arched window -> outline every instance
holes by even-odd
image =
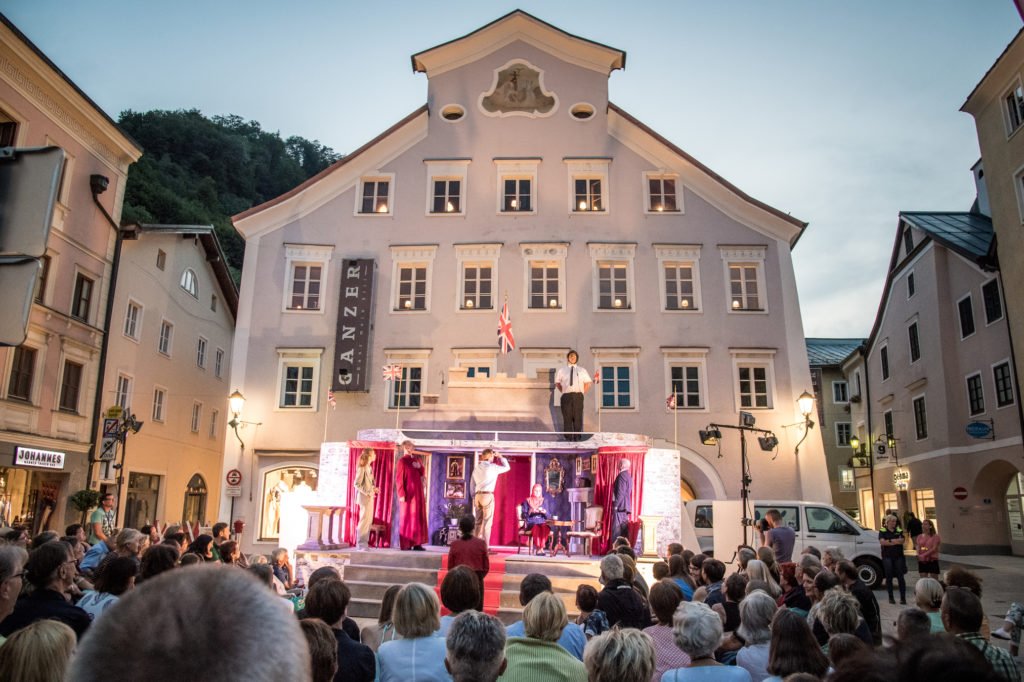
[[[287,465],[267,471],[263,476],[262,493],[263,498],[258,537],[261,541],[278,539],[280,535],[280,523],[282,495],[306,488],[311,491],[317,491],[318,469],[306,464]]]
[[[184,522],[193,523],[197,522],[206,523],[207,487],[204,479],[200,474],[196,474],[190,479],[185,491],[182,519]]]
[[[198,299],[198,282],[196,274],[190,267],[184,270],[181,279],[180,286],[192,296]]]

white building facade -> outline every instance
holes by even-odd
[[[498,382],[559,367],[571,347],[598,381],[585,400],[585,430],[645,434],[654,445],[682,452],[682,495],[701,497],[738,497],[740,485],[739,437],[726,432],[719,451],[701,444],[697,432],[710,423],[736,424],[741,409],[780,437],[779,453],[751,453],[752,495],[826,500],[831,497],[818,430],[811,432],[796,456],[793,448],[805,433],[795,398],[812,387],[790,252],[806,224],[746,195],[608,100],[608,78],[625,64],[624,52],[570,35],[518,10],[456,41],[413,55],[414,71],[427,74],[427,104],[297,189],[234,217],[246,246],[230,384],[245,396],[246,447],[228,439],[224,469],[238,468],[245,475],[234,515],[247,523],[246,549],[278,541],[266,520],[271,491],[315,482],[320,442],[352,440],[360,430],[412,424],[426,403],[447,404],[450,382]],[[467,423],[549,432],[562,430],[556,390],[542,407],[522,412],[513,404],[476,404],[462,416]],[[507,356],[499,353],[496,336],[499,314],[507,301],[517,348]],[[380,367],[398,364],[398,381],[383,382]],[[678,400],[675,413],[665,403],[672,392]],[[327,404],[332,389],[338,408]]]

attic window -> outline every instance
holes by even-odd
[[[465,110],[462,106],[455,104],[451,104],[441,108],[441,115],[443,119],[454,122],[462,119],[465,115]]]
[[[570,115],[577,120],[587,120],[593,117],[595,113],[595,109],[593,105],[586,103],[579,103],[570,108]]]

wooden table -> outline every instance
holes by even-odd
[[[560,549],[568,558],[569,554],[566,545],[567,541],[566,534],[573,524],[573,521],[551,520],[547,520],[546,523],[552,530],[552,535],[551,542],[552,548],[550,556],[555,557]]]

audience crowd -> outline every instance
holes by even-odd
[[[884,635],[878,601],[853,564],[834,548],[807,547],[796,557],[779,520],[770,516],[762,547],[739,547],[731,564],[673,543],[653,566],[653,583],[643,578],[628,540],[619,537],[600,563],[599,589],[586,579],[574,589],[560,576],[557,591],[550,576],[533,572],[520,581],[522,619],[507,626],[483,612],[487,551],[472,542],[473,517],[461,519],[462,541],[454,547],[440,589],[419,582],[381,587],[379,618],[361,629],[348,614],[352,593],[334,566],[319,567],[304,580],[291,565],[287,551],[278,548],[267,557],[242,555],[223,522],[189,539],[179,526],[114,529],[104,508],[92,516],[91,546],[82,525],[69,525],[63,537],[49,530],[31,539],[23,528],[0,529],[0,680],[34,681],[136,679],[152,682],[195,679],[456,682],[563,680],[573,682],[779,681],[884,682],[899,680],[1020,681],[1016,656],[1024,620],[1024,607],[1014,602],[995,631],[982,611],[980,578],[956,565],[940,575],[932,562],[912,588],[913,605],[900,611],[892,633]],[[903,561],[890,549],[888,595],[894,576],[904,597]],[[992,643],[992,638],[1011,640],[1010,652]]]

